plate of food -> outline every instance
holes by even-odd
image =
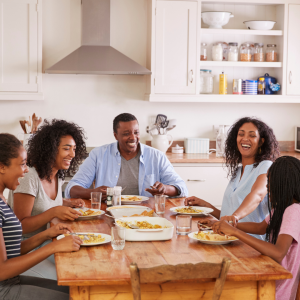
[[[238,240],[238,238],[231,236],[224,236],[214,233],[211,231],[200,231],[198,232],[193,232],[187,235],[190,237],[190,238],[201,242],[206,244],[217,245],[221,245],[230,243],[234,241]]]
[[[189,215],[194,216],[206,215],[214,211],[213,210],[213,209],[205,207],[193,206],[180,206],[178,207],[174,207],[170,208],[170,211],[174,213],[181,214],[185,214]]]
[[[121,203],[126,205],[129,204],[139,204],[143,202],[144,201],[150,200],[149,199],[149,198],[144,196],[130,195],[122,195],[121,198]]]
[[[79,216],[77,220],[87,220],[96,218],[101,215],[105,213],[105,212],[99,209],[93,209],[84,207],[82,208],[73,208],[76,210],[81,212],[82,214],[83,215]]]
[[[82,246],[92,246],[99,245],[111,242],[111,236],[106,234],[100,233],[89,233],[83,232],[81,233],[70,233],[72,234],[70,235],[75,235],[79,237],[83,242],[84,243],[80,245]],[[69,235],[71,234],[62,234],[62,235],[57,236],[57,240],[59,240]]]
[[[121,206],[115,209],[110,209],[109,211],[111,215],[115,218],[132,217],[158,217],[157,215],[151,208],[143,206],[137,206],[135,205],[131,207],[123,206]]]

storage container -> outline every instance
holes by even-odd
[[[254,44],[247,42],[242,44],[241,43],[240,52],[240,61],[250,62],[251,61],[254,48]]]
[[[207,138],[186,138],[184,141],[185,153],[206,153],[206,155],[209,151],[209,139]]]
[[[255,47],[254,50],[254,61],[259,62],[264,62],[264,44],[262,43],[255,43],[254,46]]]
[[[248,95],[257,95],[257,81],[253,80],[244,80],[242,84],[242,88],[243,94]]]
[[[269,62],[277,62],[277,48],[276,44],[267,44],[266,57],[266,61]]]
[[[238,61],[238,43],[229,43],[228,46],[228,61]]]
[[[164,218],[158,217],[128,217],[126,218],[115,219],[116,226],[121,227],[118,225],[118,221],[131,222],[133,225],[135,221],[146,221],[153,225],[159,225],[163,227],[167,227],[168,228],[150,229],[131,229],[125,228],[125,241],[147,241],[166,240],[170,240],[173,236],[174,226],[171,222]],[[122,237],[122,233],[120,230],[120,234]]]
[[[201,49],[200,60],[203,61],[207,61],[207,56],[208,52],[206,51],[208,51],[207,47],[207,43],[201,43]]]
[[[209,94],[213,93],[213,81],[214,77],[211,73],[211,70],[203,69],[201,69],[200,72],[200,94]]]

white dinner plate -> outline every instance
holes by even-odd
[[[80,216],[76,219],[79,220],[87,220],[94,219],[104,214],[105,214],[105,212],[99,209],[95,209],[83,207],[84,208],[73,208],[78,211],[81,210],[85,211],[90,210],[92,210],[96,212],[96,211],[100,212],[100,214],[91,216]]]
[[[102,235],[100,236],[106,239],[102,242],[98,243],[82,244],[80,245],[83,246],[92,246],[104,244],[111,242],[111,236],[106,234],[100,233],[93,233],[82,232],[78,233],[75,234],[79,235],[85,234]],[[58,237],[57,235],[57,240],[59,240],[65,237],[64,235],[59,235]]]
[[[195,237],[194,236],[195,233],[199,233],[197,232],[192,232],[188,234],[189,238],[190,238],[205,244],[216,245],[221,245],[230,243],[238,240],[239,239],[234,240],[230,240],[218,241],[213,241],[201,240]]]
[[[137,204],[141,204],[144,200],[145,201],[149,200],[149,198],[144,196],[132,195],[121,195],[121,203],[127,205],[133,204],[133,205]],[[141,200],[135,201],[125,199],[130,197],[137,197]]]
[[[213,209],[205,207],[193,206],[177,206],[179,207],[174,207],[170,208],[170,211],[177,214],[182,214],[186,215],[197,216],[206,215],[214,211],[213,210]],[[185,208],[187,207],[190,207],[197,210],[201,210],[203,212],[199,213],[185,213],[177,212],[176,209]]]

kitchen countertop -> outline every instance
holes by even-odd
[[[216,153],[209,154],[191,153],[176,154],[172,153],[166,153],[167,158],[168,158],[171,163],[223,163],[223,158],[216,157]],[[281,156],[286,156],[284,155],[290,156],[297,157],[295,158],[300,159],[300,152],[290,151],[288,152],[280,152]]]

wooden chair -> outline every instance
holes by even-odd
[[[300,281],[298,284],[297,292],[295,300],[300,300]]]
[[[205,278],[216,278],[216,282],[214,288],[212,300],[219,300],[225,283],[226,278],[231,262],[231,258],[223,258],[222,263],[208,263],[204,262],[196,264],[179,264],[174,266],[170,265],[166,265],[150,268],[138,268],[137,263],[131,263],[130,268],[132,291],[134,300],[141,300],[141,292],[140,283],[151,283],[164,282],[174,280],[196,279]]]

